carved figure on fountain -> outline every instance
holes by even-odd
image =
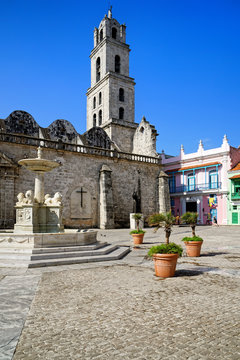
[[[48,206],[62,206],[62,195],[58,192],[56,192],[54,196],[51,198],[50,194],[46,194],[45,197],[44,204]]]

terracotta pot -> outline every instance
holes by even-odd
[[[144,233],[140,233],[142,234],[132,234],[133,240],[135,245],[142,244],[144,235]]]
[[[200,255],[201,248],[203,241],[187,241],[185,242],[184,242],[186,246],[187,256],[190,257],[199,257]]]
[[[154,254],[153,256],[155,267],[155,272],[156,276],[167,278],[168,277],[173,277],[175,273],[176,265],[179,254]]]

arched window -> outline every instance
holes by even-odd
[[[119,119],[124,119],[124,108],[120,107],[119,110]]]
[[[102,102],[102,93],[100,91],[99,96],[99,106]]]
[[[124,101],[124,90],[125,89],[121,88],[119,90],[119,101],[125,102]]]
[[[102,110],[100,110],[99,113],[99,127],[102,123]]]
[[[100,57],[98,57],[96,61],[96,81],[97,83],[100,79]]]
[[[93,109],[97,108],[96,107],[96,97],[94,97],[93,100]]]
[[[209,172],[209,188],[212,189],[217,189],[218,187],[218,175],[216,171],[217,170],[213,170]]]
[[[193,173],[189,173],[191,174],[188,174],[188,191],[194,191],[195,189],[195,175]]]
[[[94,114],[93,117],[93,127],[96,127],[96,114]]]
[[[104,40],[103,39],[103,29],[101,29],[100,32],[100,41]]]
[[[112,29],[112,38],[115,39],[116,39],[117,35],[117,30],[114,26]]]
[[[115,57],[115,71],[116,73],[120,73],[120,57],[121,56],[117,55]]]

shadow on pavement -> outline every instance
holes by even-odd
[[[198,270],[176,270],[175,275],[175,277],[186,276],[190,277],[194,276],[198,276],[204,273],[204,271]]]
[[[200,257],[217,256],[218,255],[230,254],[226,252],[210,252],[208,253],[201,253]]]

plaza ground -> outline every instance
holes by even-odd
[[[114,262],[94,263],[36,269],[17,268],[0,268],[0,301],[1,313],[0,336],[0,359],[29,360],[44,359],[132,359],[138,360],[159,359],[188,359],[192,360],[205,359],[227,359],[236,360],[240,358],[240,316],[239,312],[240,294],[240,227],[226,226],[221,227],[199,226],[195,232],[204,239],[201,258],[188,258],[184,256],[178,260],[176,276],[168,279],[157,278],[154,273],[153,262],[146,257],[148,249],[153,245],[164,241],[164,233],[161,228],[156,234],[152,229],[147,229],[143,245],[135,248],[122,260]],[[98,240],[121,245],[133,245],[128,229],[99,231]],[[189,227],[175,227],[173,231],[170,240],[180,244],[183,237],[191,234]]]

